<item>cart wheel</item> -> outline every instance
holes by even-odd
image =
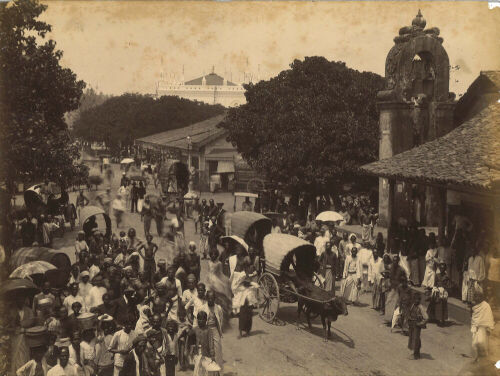
[[[259,315],[261,319],[269,323],[273,322],[277,315],[279,307],[279,300],[280,300],[278,283],[273,275],[269,273],[264,273],[259,279],[259,283],[260,287],[259,292]]]
[[[315,285],[323,289],[324,289],[324,284],[319,277],[317,273],[314,273],[313,277],[313,281],[314,285]]]

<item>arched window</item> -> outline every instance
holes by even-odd
[[[433,55],[429,52],[423,51],[414,55],[412,63],[411,79],[412,85],[411,97],[415,97],[419,94],[425,94],[428,100],[433,100],[435,93],[435,79],[436,81],[435,72],[436,73]]]

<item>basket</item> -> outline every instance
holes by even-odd
[[[85,312],[87,313],[83,313],[79,316],[78,317],[78,321],[80,328],[82,332],[86,330],[93,329],[96,327],[96,323],[97,315],[93,313]]]

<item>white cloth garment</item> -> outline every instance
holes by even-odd
[[[128,335],[124,330],[120,330],[114,334],[110,344],[108,350],[114,349],[119,350],[130,350],[132,347],[132,342],[134,338],[135,334],[132,330]],[[114,365],[119,367],[123,367],[124,360],[126,355],[118,354],[114,354]]]
[[[47,376],[77,376],[77,369],[75,365],[68,362],[68,364],[63,368],[59,363],[48,371]]]
[[[93,286],[89,291],[88,308],[93,308],[103,304],[102,296],[107,292],[107,289],[104,287]]]
[[[79,288],[78,295],[82,297],[83,298],[85,307],[90,307],[90,294],[89,296],[90,291],[93,286],[88,282],[86,283],[80,282],[79,284]]]

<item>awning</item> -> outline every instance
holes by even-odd
[[[234,162],[232,161],[218,161],[217,173],[221,174],[222,173],[234,173],[235,171],[234,166]]]

